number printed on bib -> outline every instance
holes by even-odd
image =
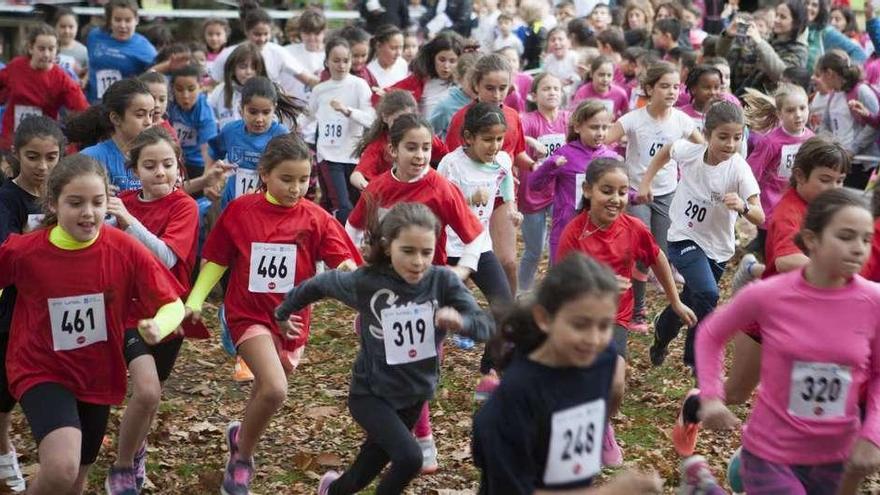
[[[831,363],[817,363],[794,361],[792,368],[788,413],[794,416],[807,419],[822,420],[839,418],[845,415],[848,395],[852,381],[851,368]]]
[[[348,119],[344,118],[334,117],[320,122],[319,127],[319,137],[326,145],[338,145],[342,143],[348,130]]]
[[[196,131],[192,128],[184,124],[179,122],[172,123],[181,146],[195,146],[197,143],[196,135]]]
[[[17,129],[24,118],[31,115],[43,115],[41,108],[35,106],[21,105],[15,105],[14,110],[14,129],[18,130]]]
[[[613,100],[607,99],[600,99],[599,101],[603,104],[605,108],[609,115],[613,117],[615,116],[615,103]]]
[[[238,167],[235,173],[235,199],[245,194],[255,191],[257,187],[259,179],[258,171]]]
[[[791,176],[795,157],[801,145],[799,142],[795,144],[783,145],[780,154],[780,162],[778,170],[778,175],[782,178],[789,179]]]
[[[652,142],[649,147],[647,151],[648,156],[650,157],[654,157],[663,147],[665,143],[663,142]]]
[[[109,87],[116,82],[123,79],[120,71],[115,69],[104,69],[96,71],[96,90],[97,98],[101,98]]]
[[[256,243],[251,243],[251,252],[248,291],[255,293],[285,293],[294,288],[297,247],[293,244]]]
[[[602,398],[597,400],[554,413],[551,420],[551,435],[543,481],[547,485],[557,485],[586,480],[600,472],[601,468],[601,453],[605,422],[606,403]]]
[[[104,297],[102,293],[87,295],[48,299],[49,310],[53,341],[54,351],[64,351],[76,349],[107,340],[107,334]]]
[[[430,302],[418,305],[411,305],[382,309],[381,316],[385,351],[387,364],[394,365],[405,364],[435,357],[437,353],[435,338],[434,317],[434,307]]]
[[[544,135],[537,138],[538,142],[545,146],[547,150],[547,156],[551,156],[561,147],[565,144],[565,134],[547,134],[549,135]]]
[[[583,196],[583,185],[585,181],[585,173],[578,173],[575,177],[575,202],[574,206],[575,210],[578,210],[582,202]]]

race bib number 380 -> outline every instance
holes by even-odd
[[[434,309],[432,303],[426,303],[419,305],[411,305],[382,309],[381,314],[384,344],[387,364],[392,365],[405,364],[435,357],[437,353],[435,338],[434,317]]]
[[[851,370],[847,367],[829,363],[817,363],[794,361],[792,368],[788,413],[794,416],[807,419],[820,420],[839,418],[845,415],[848,395],[852,381]]]
[[[288,244],[258,243],[251,243],[251,252],[248,291],[255,293],[285,293],[294,288],[296,260],[296,245]]]
[[[585,480],[599,473],[601,469],[601,454],[605,423],[605,415],[606,405],[604,399],[597,400],[554,413],[551,420],[550,442],[544,476],[544,484],[549,485],[556,485]]]
[[[76,349],[107,340],[107,333],[104,298],[102,293],[87,295],[48,299],[49,312],[53,341],[53,347],[55,351],[64,351]]]

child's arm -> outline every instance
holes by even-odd
[[[539,190],[545,187],[549,184],[554,181],[560,170],[568,161],[558,149],[557,152],[545,160],[540,166],[535,169],[529,178],[528,185],[534,190]]]
[[[199,320],[204,303],[208,295],[213,288],[220,280],[228,268],[209,261],[203,265],[195,283],[185,304],[186,308],[192,312],[192,319],[195,321]]]
[[[470,291],[459,278],[450,272],[445,272],[448,274],[444,291],[444,298],[440,303],[441,307],[436,316],[439,323],[448,323],[447,315],[440,313],[445,309],[453,309],[459,317],[456,324],[447,326],[442,325],[462,335],[481,342],[488,340],[494,332],[494,319],[480,308]],[[449,315],[453,320],[455,315]]]
[[[683,304],[679,297],[679,295],[668,260],[663,251],[659,251],[655,262],[650,266],[662,287],[672,309],[684,322],[689,328],[697,324],[697,317],[689,307]]]
[[[153,318],[140,320],[137,329],[148,345],[154,345],[160,342],[176,330],[184,319],[185,315],[185,308],[183,303],[179,298],[172,302],[167,304],[159,308]]]
[[[726,193],[723,198],[723,202],[727,208],[738,213],[744,218],[754,225],[758,226],[764,223],[765,216],[763,210],[760,204],[759,197],[757,194],[750,196],[746,201],[748,205],[748,211],[744,214],[745,207],[744,203],[737,193]]]
[[[657,173],[671,160],[671,150],[674,143],[670,143],[663,146],[661,149],[652,159],[648,169],[645,173],[639,186],[639,193],[638,198],[640,203],[649,203],[653,200],[652,187],[652,182]]]
[[[161,239],[153,233],[148,230],[137,218],[130,214],[122,201],[117,197],[110,197],[108,200],[108,207],[107,212],[116,217],[118,228],[126,232],[134,237],[152,252],[165,267],[171,269],[177,262],[178,258],[168,245]]]
[[[625,135],[625,131],[623,126],[618,119],[618,122],[616,122],[611,126],[606,135],[605,144],[610,146],[611,144],[616,143],[622,139]]]
[[[329,270],[304,281],[289,291],[280,305],[275,309],[274,316],[275,320],[280,322],[289,320],[291,314],[304,308],[308,305],[328,297],[333,298],[352,308],[357,308],[356,279],[356,272],[344,272],[337,270]]]

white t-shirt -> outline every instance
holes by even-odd
[[[454,87],[454,83],[450,81],[446,81],[438,78],[431,78],[425,83],[420,100],[418,103],[421,114],[426,120],[429,119],[437,105],[448,97],[450,90]]]
[[[618,119],[627,137],[626,158],[626,164],[631,185],[637,187],[650,165],[651,160],[664,145],[689,136],[695,131],[694,121],[686,114],[675,108],[671,109],[671,114],[665,120],[656,120],[649,115],[646,107],[627,113]],[[652,188],[654,195],[659,196],[669,194],[675,191],[678,180],[678,173],[676,164],[674,160],[668,163],[658,172],[653,181]]]
[[[525,49],[524,48],[523,43],[517,35],[512,33],[505,37],[499,34],[489,46],[493,47],[493,51],[497,51],[509,47],[513,47],[521,57]]]
[[[690,240],[699,245],[710,259],[720,262],[728,261],[733,255],[735,247],[734,228],[738,214],[724,205],[723,198],[726,193],[737,193],[743,201],[761,192],[748,163],[737,152],[729,159],[714,166],[705,163],[704,158],[707,148],[706,144],[696,144],[683,139],[675,141],[671,149],[671,157],[680,165],[682,177],[669,208],[671,224],[667,236],[669,242]]]
[[[371,102],[372,92],[365,80],[347,73],[345,78],[339,81],[331,79],[323,82],[314,87],[309,99],[309,113],[313,118],[317,126],[317,159],[341,163],[357,163],[358,159],[351,157],[357,142],[376,117]],[[336,99],[351,110],[351,115],[347,117],[331,107],[330,102]]]
[[[367,66],[368,70],[373,74],[380,88],[387,88],[407,77],[409,73],[408,64],[402,57],[398,57],[389,69],[385,69],[381,67],[377,59],[373,59]]]
[[[489,221],[494,210],[496,196],[504,192],[501,184],[512,180],[512,160],[506,152],[502,151],[496,155],[495,163],[491,165],[474,162],[465,152],[463,147],[459,147],[445,156],[438,165],[438,173],[445,177],[461,191],[469,207],[478,218],[483,226],[483,230],[478,238],[480,254],[492,250],[492,241],[489,233]],[[446,230],[447,238],[446,250],[449,257],[461,257],[465,245],[452,228],[447,225]],[[514,200],[511,181],[505,189],[510,197],[502,198],[506,201]]]
[[[278,81],[281,77],[281,73],[288,73],[295,76],[305,72],[303,64],[293,57],[289,52],[279,45],[273,42],[268,42],[263,47],[261,51],[268,77],[274,81]],[[223,82],[224,66],[226,61],[233,51],[238,45],[225,48],[214,61],[210,68],[210,76],[214,81]]]
[[[232,95],[230,108],[225,106],[225,83],[220,83],[210,93],[207,100],[210,107],[213,111],[218,125],[218,129],[222,129],[228,123],[241,119],[241,95],[239,88],[235,88]]]
[[[323,50],[316,52],[311,52],[306,49],[304,44],[301,43],[297,44],[290,44],[282,47],[287,51],[303,66],[305,72],[318,77],[324,68],[325,54]],[[308,95],[312,89],[304,84],[293,75],[285,72],[277,82],[287,94],[300,99],[304,101],[308,101]]]

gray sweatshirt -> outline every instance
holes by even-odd
[[[286,320],[291,313],[325,297],[332,297],[358,311],[361,325],[360,339],[361,347],[353,367],[350,391],[351,395],[372,395],[386,399],[396,409],[408,407],[433,397],[439,377],[439,362],[436,351],[446,334],[445,330],[434,326],[434,313],[441,307],[452,307],[461,314],[463,321],[462,335],[481,341],[487,340],[494,331],[494,321],[478,305],[470,292],[452,271],[444,267],[432,266],[417,284],[408,284],[390,266],[372,267],[367,266],[350,273],[327,271],[304,282],[289,292],[275,313],[275,319]],[[434,328],[434,341],[424,341]],[[391,333],[386,339],[383,320],[385,327]]]

